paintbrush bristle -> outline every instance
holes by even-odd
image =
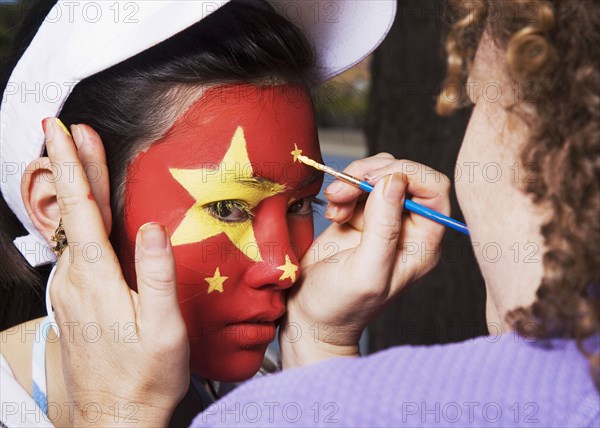
[[[322,164],[307,157],[308,156],[301,155],[297,157],[301,162],[316,169],[327,173],[335,176],[339,176],[340,172],[332,168]]]
[[[319,169],[321,169],[322,165],[315,161],[303,155],[300,155],[296,157],[299,160],[303,163],[309,166]]]
[[[303,155],[299,155],[297,158],[303,163],[316,169],[322,171],[356,187],[360,187],[360,180],[345,173],[334,169],[330,167],[319,163]]]

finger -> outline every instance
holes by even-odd
[[[422,164],[416,162],[405,160],[397,160],[392,163],[371,172],[374,178],[368,182],[373,183],[380,179],[394,172],[401,171],[406,175],[408,182],[407,192],[411,197],[412,201],[446,215],[450,215],[451,208],[449,196],[450,184],[450,179],[442,173]],[[435,241],[440,239],[444,232],[445,227],[422,216],[411,213],[409,222],[406,227],[412,227],[429,241]]]
[[[93,197],[101,212],[105,227],[106,232],[109,236],[112,225],[112,218],[110,204],[110,188],[109,175],[105,152],[100,136],[88,125],[81,124],[79,125],[72,125],[71,129],[74,141],[78,149],[78,154],[82,164],[88,182],[90,186]]]
[[[353,228],[355,223],[355,216],[360,215],[362,205],[364,210],[364,205],[369,193],[363,192],[359,197],[346,204],[335,204],[331,202],[328,205],[327,211],[325,213],[325,217],[331,221],[340,224],[349,223]]]
[[[374,156],[352,162],[343,172],[353,176],[362,180],[367,172],[376,169],[380,168],[394,161],[394,157],[386,153],[381,153]],[[346,204],[350,203],[364,193],[362,190],[358,189],[353,186],[335,179],[335,181],[325,189],[324,193],[328,200],[335,204]]]
[[[324,193],[329,201],[329,204],[325,216],[331,221],[342,224],[350,220],[354,215],[356,204],[361,200],[365,200],[367,195],[361,190],[353,186],[336,179],[330,186],[328,186]],[[394,160],[393,156],[387,153],[380,153],[374,156],[352,162],[344,171],[346,173],[363,180],[366,171],[381,167]]]
[[[370,194],[365,206],[363,222],[363,229],[360,245],[356,248],[355,257],[361,262],[354,265],[361,267],[360,275],[367,275],[372,284],[388,284],[396,253],[398,240],[401,232],[402,214],[407,184],[406,177],[400,172],[387,177],[376,184],[374,189]],[[369,270],[362,268],[365,266],[369,266]]]
[[[48,155],[53,164],[53,175],[57,196],[57,200],[68,239],[73,245],[69,245],[69,250],[74,262],[80,262],[83,258],[81,249],[90,244],[102,248],[110,248],[100,211],[94,200],[74,144],[63,125],[59,125],[58,119],[48,118],[43,121]]]
[[[364,228],[364,212],[366,200],[358,203],[355,208],[350,219],[348,220],[347,224],[357,231],[362,232]]]
[[[428,207],[438,210],[449,208],[449,203],[447,206],[443,202],[448,199],[444,196],[448,195],[451,183],[449,178],[442,173],[428,166],[415,162],[407,160],[396,160],[379,168],[369,172],[370,178],[369,183],[374,184],[381,178],[396,172],[400,172],[406,175],[408,182],[408,188],[407,192],[412,196],[412,200],[419,203],[429,200]],[[445,214],[450,213],[439,211]]]
[[[164,227],[156,223],[148,223],[139,229],[136,239],[139,250],[139,258],[136,265],[139,304],[138,321],[144,329],[139,331],[148,331],[151,335],[161,331],[179,331],[183,322],[177,298],[175,263],[171,245],[167,232]]]
[[[342,204],[336,204],[332,202],[329,203],[325,212],[324,216],[329,220],[336,223],[342,224],[346,222],[351,218],[356,206],[358,199],[353,199],[350,203]]]

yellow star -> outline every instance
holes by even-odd
[[[221,293],[223,292],[223,283],[229,278],[226,276],[221,276],[219,268],[217,267],[213,277],[209,277],[205,278],[209,285],[207,293],[208,294],[212,293],[213,291],[217,291]]]
[[[277,267],[277,269],[281,270],[284,272],[283,273],[279,279],[279,280],[283,280],[287,278],[290,278],[293,284],[296,280],[296,273],[299,267],[292,263],[289,257],[289,255],[286,255],[285,260],[285,264]]]
[[[299,157],[302,153],[302,150],[298,148],[296,144],[294,144],[294,148],[296,148],[291,152],[289,153],[293,156],[293,160],[294,164],[298,159],[298,155]]]
[[[240,222],[229,222],[221,220],[212,215],[208,207],[215,202],[226,200],[233,200],[242,201],[250,210],[254,208],[263,200],[285,190],[284,186],[278,183],[253,177],[253,168],[249,160],[243,128],[237,127],[229,148],[220,164],[214,166],[196,169],[179,169],[173,168],[169,170],[173,177],[181,184],[196,201],[189,209],[181,222],[174,232],[171,239],[174,246],[199,242],[222,233],[226,234],[232,243],[243,253],[252,260],[256,262],[262,260],[250,218]]]

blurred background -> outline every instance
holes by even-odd
[[[322,149],[326,163],[341,170],[354,160],[384,151],[398,157],[426,164],[453,178],[454,166],[468,119],[468,111],[462,111],[449,118],[438,117],[434,112],[435,99],[445,74],[443,42],[447,26],[446,0],[399,0],[395,23],[383,44],[368,58],[340,76],[322,85],[314,93]],[[369,326],[367,334],[363,337],[362,350],[369,353],[400,344],[434,344],[463,340],[488,333],[485,322],[485,288],[467,237],[449,229],[444,238],[441,262],[432,272],[405,290],[400,298]],[[10,48],[15,32],[29,1],[0,0],[0,64]],[[329,225],[320,212],[315,217],[317,234]],[[452,197],[452,217],[464,221],[453,192]]]

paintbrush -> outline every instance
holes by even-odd
[[[414,202],[407,198],[405,200],[404,209],[411,212],[422,216],[445,226],[463,233],[469,235],[468,229],[466,225],[452,218]],[[317,162],[303,155],[296,154],[295,157],[303,163],[316,169],[331,175],[340,180],[351,185],[367,192],[371,192],[374,187],[367,182],[335,169]]]

